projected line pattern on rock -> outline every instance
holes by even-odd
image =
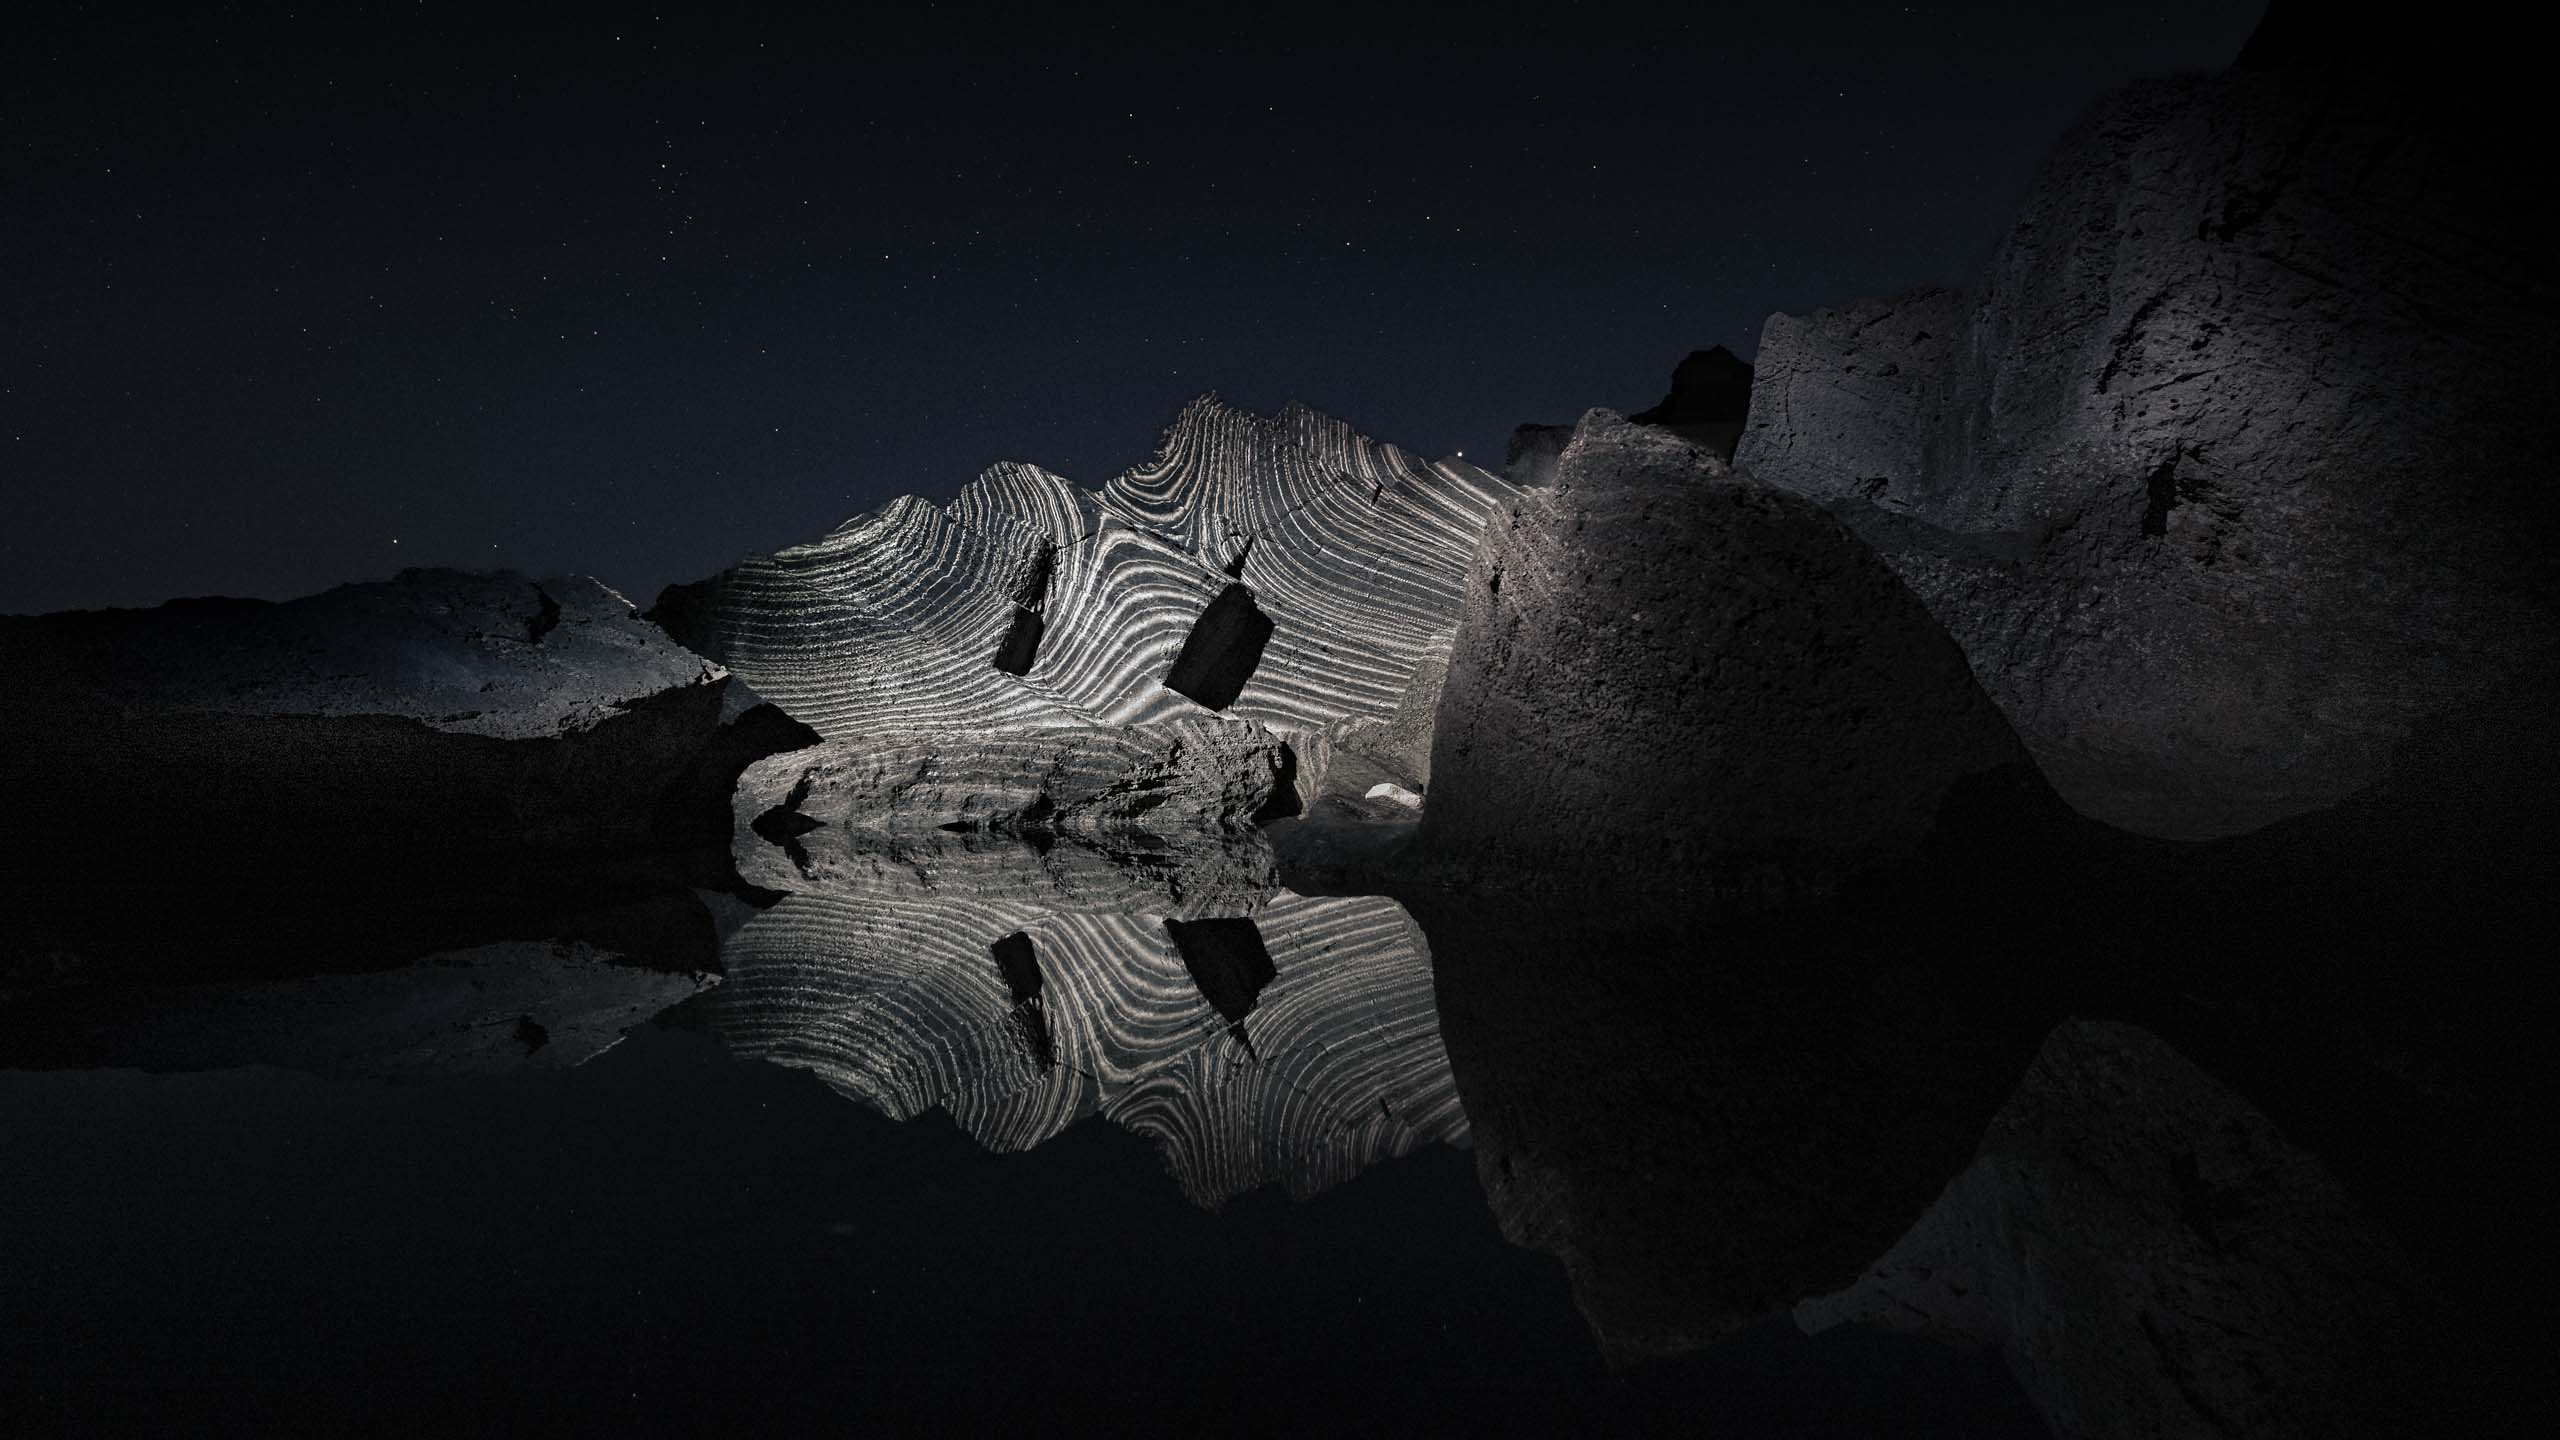
[[[1422,662],[1446,655],[1467,562],[1488,517],[1516,488],[1461,460],[1425,461],[1300,405],[1259,417],[1205,395],[1184,409],[1149,462],[1090,492],[1033,465],[994,465],[944,507],[909,496],[848,522],[821,540],[751,560],[706,582],[670,589],[655,614],[685,643],[733,668],[769,700],[831,737],[879,729],[1158,723],[1209,709],[1165,684],[1194,629],[1227,588],[1240,583],[1271,628],[1225,714],[1291,732],[1390,718]],[[1024,611],[1038,616],[1036,646],[1025,639]]]

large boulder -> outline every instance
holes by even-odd
[[[2484,695],[2547,696],[2555,660],[2555,495],[2544,476],[2560,347],[2553,280],[2529,232],[2511,225],[2513,169],[2494,159],[2501,129],[2395,64],[2384,86],[2368,64],[2284,66],[2288,46],[2269,43],[2249,69],[2136,84],[2105,101],[2063,140],[1997,255],[1965,295],[1938,288],[1767,323],[1740,466],[1828,506],[1878,550],[1950,632],[2059,789],[2088,814],[2149,834],[2202,839],[2327,805],[2382,778],[2412,730]]]
[[[1463,877],[1676,890],[1732,901],[1788,902],[1909,861],[1935,832],[1951,794],[1970,780],[2034,788],[2024,750],[1970,674],[1960,651],[1895,575],[1845,526],[1806,499],[1738,474],[1682,438],[1596,409],[1583,419],[1549,490],[1524,493],[1489,532],[1471,570],[1437,725],[1422,844],[1434,863]]]

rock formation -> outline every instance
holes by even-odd
[[[2000,1349],[2059,1437],[2403,1435],[2422,1432],[2458,1413],[2420,1363],[2422,1314],[2410,1265],[2321,1163],[2293,1146],[2265,1117],[2144,1030],[2084,1020],[2057,1028],[1983,1138],[1979,1157],[1856,1286],[1797,1306],[1797,1321],[1811,1332],[1854,1321]]]
[[[1261,727],[1211,716],[1150,728],[1082,727],[981,734],[900,731],[853,741],[832,741],[758,762],[742,773],[733,799],[738,871],[748,883],[779,893],[873,873],[882,853],[938,852],[975,834],[1032,844],[1038,863],[1004,872],[1030,886],[1015,899],[1078,908],[1135,906],[1187,918],[1249,904],[1274,883],[1272,851],[1250,822],[1271,807],[1276,786],[1285,783],[1284,750]]]
[[[395,967],[427,954],[501,941],[574,940],[685,974],[716,965],[711,921],[692,892],[736,885],[726,857],[730,782],[749,760],[810,738],[714,665],[683,650],[595,581],[418,571],[289,602],[187,601],[147,610],[0,619],[0,659],[14,679],[0,709],[0,784],[25,822],[0,839],[0,904],[22,938],[0,987],[23,994],[77,983],[183,983]]]
[[[1675,366],[1670,393],[1654,407],[1627,416],[1632,422],[1664,428],[1729,463],[1733,460],[1749,409],[1754,369],[1721,345],[1692,353]]]
[[[1349,752],[1415,788],[1427,781],[1426,716],[1434,695],[1416,688],[1446,654],[1466,558],[1488,515],[1515,487],[1459,460],[1424,461],[1301,407],[1260,418],[1204,396],[1181,413],[1153,460],[1088,493],[1035,466],[996,465],[944,507],[909,497],[850,521],[821,541],[756,558],[701,584],[669,588],[651,614],[680,640],[732,668],[787,711],[831,738],[900,731],[1151,726],[1218,713],[1268,726],[1303,756]],[[1310,799],[1323,778],[1310,764],[1293,787]]]
[[[1962,654],[1892,573],[1840,523],[1801,497],[1751,481],[1679,437],[1596,410],[1584,418],[1557,469],[1554,489],[1523,494],[1494,525],[1474,560],[1437,722],[1435,776],[1420,843],[1459,878],[1500,871],[1506,881],[1684,889],[1705,898],[1785,902],[1909,860],[1932,833],[1954,788],[1989,776],[2034,788],[2023,749],[1967,671]]]
[[[2009,237],[1967,294],[1932,289],[1767,323],[1740,466],[1829,506],[1876,548],[1944,623],[2062,793],[2091,815],[2150,834],[2192,838],[2229,833],[2332,803],[2382,777],[2410,731],[2479,696],[2548,694],[2554,666],[2555,501],[2541,473],[2552,437],[2556,289],[2538,249],[2509,222],[2513,177],[2464,79],[2372,64],[2290,66],[2274,45],[2250,69],[2137,84],[2104,101],[2059,146]]]

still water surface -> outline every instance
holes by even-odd
[[[1257,1434],[1367,1432],[2040,1435],[2044,1431],[1996,1358],[1848,1328],[1808,1339],[1776,1315],[1707,1351],[1610,1370],[1552,1257],[1505,1244],[1477,1179],[1465,1107],[1438,1030],[1429,936],[1387,897],[1127,895],[1041,881],[1038,855],[1007,850],[874,868],[855,883],[796,893],[724,938],[725,985],[577,1069],[396,1085],[258,1067],[193,1073],[0,1072],[0,1399],[29,1431],[272,1432],[324,1424],[686,1432],[774,1425],[935,1430],[1016,1427]]]

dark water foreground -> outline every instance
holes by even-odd
[[[2450,771],[2424,792],[2197,848],[2108,836],[2001,791],[1957,798],[1939,851],[1825,906],[1755,914],[1430,887],[1406,872],[1363,894],[1352,865],[1276,884],[1262,836],[1120,850],[1069,835],[754,826],[738,851],[799,888],[705,898],[691,915],[723,973],[609,964],[597,947],[479,946],[384,970],[306,980],[73,987],[12,1002],[0,1087],[0,1425],[8,1434],[722,1432],[756,1426],[913,1431],[1831,1435],[2418,1433],[2429,1418],[2528,1413],[2529,1298],[2541,1265],[2549,994],[2523,959],[2552,924],[2544,851],[2477,841],[2536,834],[2541,785],[2464,798]]]
[[[1234,1434],[1430,1431],[1880,1435],[2045,1433],[1997,1356],[1851,1328],[1808,1338],[1781,1314],[1757,1321],[1717,1348],[1610,1371],[1553,1258],[1504,1243],[1465,1150],[1434,1142],[1299,1203],[1265,1185],[1212,1212],[1187,1199],[1153,1144],[1095,1116],[1022,1153],[992,1154],[937,1110],[902,1124],[847,1100],[810,1072],[735,1058],[705,1029],[650,1027],[578,1069],[399,1085],[256,1067],[171,1075],[117,1070],[0,1073],[0,1403],[13,1433],[274,1433],[322,1425],[661,1433],[774,1425],[940,1431],[988,1426]]]

